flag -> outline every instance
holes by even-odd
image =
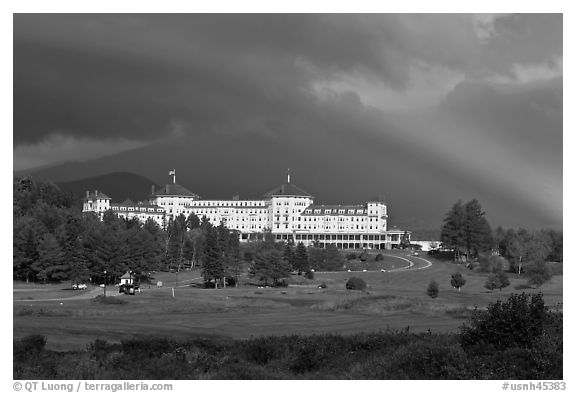
[[[175,170],[171,170],[173,171],[169,171],[169,175],[175,175]]]

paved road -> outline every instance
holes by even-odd
[[[75,296],[67,297],[32,299],[14,299],[13,302],[37,302],[56,301],[60,302],[76,300],[83,300],[95,298],[95,297],[104,293],[103,288],[99,287],[92,287],[92,288],[76,292],[79,293]],[[177,282],[168,282],[164,281],[163,289],[173,288],[187,287],[192,282],[201,280],[203,277],[196,277],[196,278],[178,281],[178,285],[173,285]],[[111,286],[106,286],[106,296],[116,296],[121,295],[117,286]],[[43,291],[43,289],[30,288],[30,289],[23,288],[14,289],[13,292],[23,293],[28,292],[36,292]],[[141,287],[141,291],[153,290],[157,288],[156,286],[152,285],[150,289],[145,286]]]
[[[385,256],[401,259],[408,262],[408,266],[399,267],[399,268],[390,269],[385,271],[386,273],[390,273],[404,271],[420,270],[428,268],[432,266],[432,262],[426,259],[420,257],[407,255],[407,257],[418,259],[424,261],[424,265],[418,264],[415,269],[411,269],[414,265],[415,267],[415,263],[407,258],[396,255],[386,254],[381,254]],[[381,270],[371,270],[361,271],[355,270],[350,273],[366,273],[381,272]],[[318,271],[317,273],[340,273],[343,271]]]

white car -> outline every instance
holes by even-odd
[[[82,283],[80,284],[73,284],[72,287],[73,290],[83,290],[87,289],[87,285]]]

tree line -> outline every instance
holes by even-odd
[[[453,250],[455,259],[460,260],[465,258],[468,262],[477,259],[481,254],[493,251],[509,260],[516,269],[522,263],[540,261],[549,261],[562,262],[562,231],[547,229],[531,231],[523,228],[515,229],[505,229],[500,226],[493,232],[478,201],[474,199],[464,204],[461,200],[454,204],[445,217],[440,236],[443,247]]]
[[[500,226],[494,231],[490,227],[480,204],[477,200],[473,199],[465,204],[459,199],[446,215],[441,231],[441,241],[443,247],[452,250],[454,259],[458,261],[464,259],[468,262],[478,261],[480,271],[490,273],[484,286],[489,290],[500,289],[510,285],[509,281],[504,272],[504,264],[509,272],[518,274],[526,273],[528,277],[528,284],[538,287],[551,278],[552,274],[546,262],[563,262],[563,236],[561,231],[549,229],[536,230],[518,229],[505,229]]]

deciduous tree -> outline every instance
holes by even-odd
[[[451,277],[451,283],[452,287],[457,288],[460,293],[460,291],[462,286],[464,286],[466,282],[465,278],[463,277],[461,273],[453,273]]]

